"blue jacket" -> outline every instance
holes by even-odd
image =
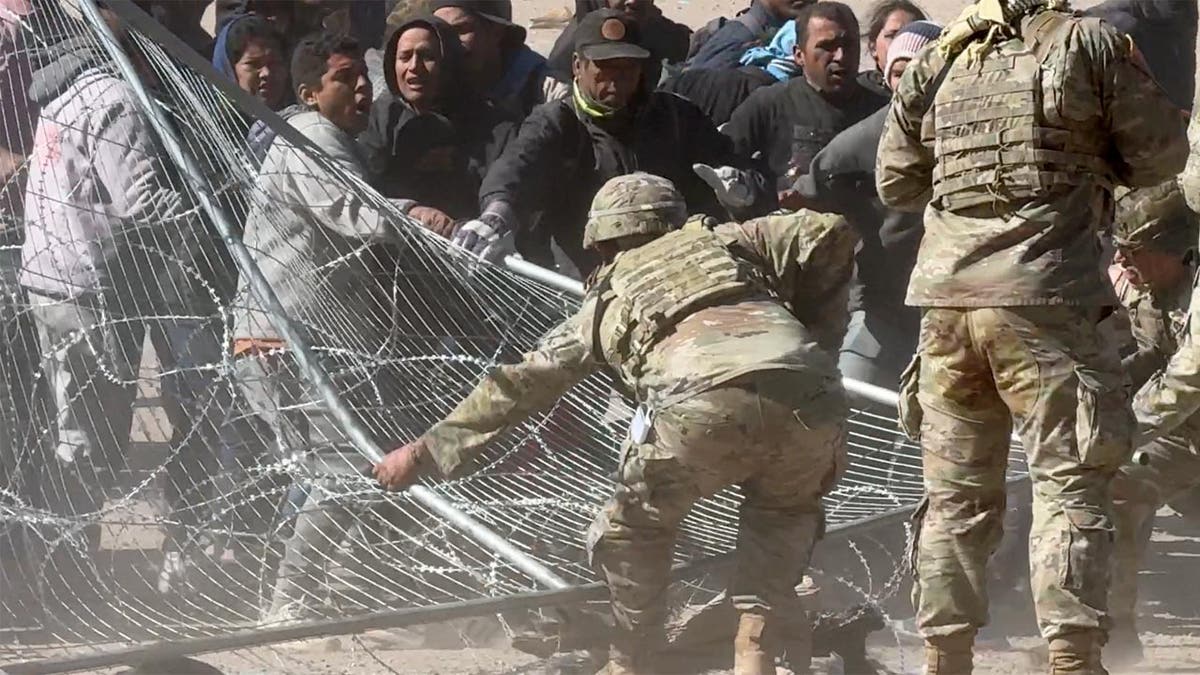
[[[777,30],[783,26],[787,19],[775,17],[760,2],[755,2],[748,11],[736,18],[728,21],[707,40],[688,64],[688,68],[704,69],[713,68],[737,68],[742,55],[750,48],[767,44]]]

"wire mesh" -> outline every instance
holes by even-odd
[[[265,623],[510,594],[535,588],[535,581],[405,494],[383,494],[366,472],[368,465],[270,324],[229,253],[247,247],[348,405],[384,449],[412,439],[451,409],[491,365],[512,360],[577,307],[577,298],[464,256],[412,223],[357,176],[352,163],[280,136],[265,157],[246,137],[254,117],[243,102],[226,95],[208,72],[184,64],[179,45],[124,26],[115,34],[200,175],[172,162],[98,33],[71,0],[35,3],[29,15],[0,6],[4,152],[0,210],[3,295],[0,320],[0,632],[39,636],[0,645],[0,661],[103,649],[106,645],[216,635]],[[593,580],[584,549],[584,531],[610,490],[617,448],[632,410],[603,377],[592,378],[493,445],[466,479],[429,485],[435,492],[572,583]],[[851,467],[825,504],[831,531],[917,503],[922,493],[919,451],[897,433],[894,409],[865,404],[851,416]],[[703,560],[731,551],[736,541],[737,490],[700,503],[685,521],[676,550],[677,563]],[[225,241],[198,202],[203,191],[243,230]],[[891,581],[860,587],[865,598],[895,593],[900,554],[892,549]],[[270,669],[278,652],[238,652],[247,669]]]

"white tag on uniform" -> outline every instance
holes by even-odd
[[[635,444],[640,444],[645,443],[649,436],[652,427],[653,419],[653,413],[643,406],[639,406],[636,410],[630,424],[629,433],[629,439]]]

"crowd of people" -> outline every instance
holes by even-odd
[[[1200,194],[1187,180],[1185,122],[1195,82],[1196,3],[1110,0],[1077,16],[1059,0],[980,0],[944,28],[910,0],[878,0],[863,19],[836,0],[761,0],[692,32],[649,0],[582,0],[548,58],[531,50],[507,0],[220,0],[213,37],[197,29],[205,2],[137,2],[212,64],[217,74],[287,122],[286,135],[244,106],[231,138],[254,164],[254,201],[219,200],[288,316],[314,347],[386,354],[395,302],[387,284],[404,255],[363,255],[404,241],[397,214],[486,261],[511,254],[589,281],[585,305],[518,365],[498,368],[446,419],[375,468],[384,486],[401,487],[423,473],[460,474],[478,449],[597,369],[610,369],[640,404],[615,492],[588,538],[594,564],[611,586],[617,627],[609,672],[648,672],[661,631],[663,590],[675,529],[695,501],[735,482],[747,493],[732,597],[738,610],[737,673],[771,672],[778,657],[803,671],[808,655],[791,597],[820,531],[820,502],[844,468],[846,403],[837,376],[901,390],[904,431],[923,443],[926,492],[913,559],[918,620],[930,673],[970,673],[975,634],[987,623],[986,563],[1001,539],[1010,430],[1020,433],[1034,479],[1030,581],[1052,673],[1099,675],[1102,645],[1121,663],[1137,661],[1136,573],[1156,508],[1196,486],[1198,358],[1189,316]],[[10,0],[0,5],[0,95],[14,106],[0,118],[1,392],[0,487],[55,482],[32,503],[55,514],[93,513],[104,505],[102,468],[125,456],[142,346],[148,336],[164,369],[163,394],[173,433],[166,491],[171,516],[159,589],[177,589],[215,472],[232,471],[245,433],[231,411],[241,408],[273,440],[271,453],[303,458],[313,476],[301,487],[266,622],[300,620],[321,612],[321,569],[363,505],[338,497],[335,482],[360,468],[264,301],[237,271],[164,155],[131,90],[97,46],[48,21],[43,45],[22,44],[39,15],[62,12],[53,0]],[[368,416],[405,403],[390,373],[332,366],[345,392],[372,391]],[[99,6],[146,81],[153,79],[117,14]],[[232,359],[239,390],[218,401],[212,365]],[[98,545],[98,525],[58,564],[83,569]],[[53,429],[45,467],[22,461],[41,426]],[[385,199],[343,189],[346,180],[365,182]],[[22,557],[11,530],[0,557]],[[1126,375],[1138,389],[1134,431]],[[1107,334],[1115,307],[1129,322]],[[375,439],[397,448],[403,433]]]

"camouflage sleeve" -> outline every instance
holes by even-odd
[[[1093,25],[1094,30],[1080,30],[1071,40],[1081,40],[1080,48],[1089,51],[1104,75],[1101,104],[1112,141],[1112,162],[1118,182],[1131,187],[1147,187],[1157,185],[1173,177],[1183,170],[1187,160],[1188,148],[1184,114],[1171,101],[1152,75],[1130,39],[1107,24],[1098,22],[1081,22],[1081,26]],[[1063,92],[1065,106],[1069,100],[1070,92]],[[1075,100],[1088,100],[1079,95]]]
[[[1200,212],[1200,120],[1198,116],[1200,112],[1200,87],[1197,86],[1191,112],[1191,119],[1187,132],[1190,150],[1189,156],[1184,170],[1179,177],[1179,183],[1190,208],[1194,211]],[[1197,31],[1197,52],[1200,53],[1200,31]]]
[[[447,477],[456,477],[468,471],[472,459],[490,442],[533,414],[548,408],[576,384],[597,370],[599,366],[592,357],[589,341],[584,334],[584,319],[594,308],[594,301],[589,301],[578,313],[545,335],[535,349],[527,353],[519,363],[501,365],[491,369],[468,396],[444,419],[426,432],[424,439],[442,474]]]
[[[946,63],[934,48],[924,49],[905,71],[897,88],[885,125],[876,160],[876,187],[881,200],[889,207],[900,211],[921,212],[932,197],[932,178],[936,162],[931,142],[925,143],[923,130],[936,79]]]
[[[783,299],[789,303],[793,313],[815,335],[823,348],[835,352],[840,348],[848,323],[848,289],[854,266],[854,256],[860,237],[844,218],[838,215],[801,211],[793,214],[770,216],[745,222],[721,225],[715,230],[725,241],[765,269]]]
[[[1195,315],[1190,315],[1182,343],[1173,355],[1164,370],[1154,375],[1137,392],[1133,404],[1139,427],[1139,442],[1144,442],[1171,432],[1200,408],[1200,323]],[[1194,289],[1191,300],[1193,311],[1200,306],[1200,289]]]

